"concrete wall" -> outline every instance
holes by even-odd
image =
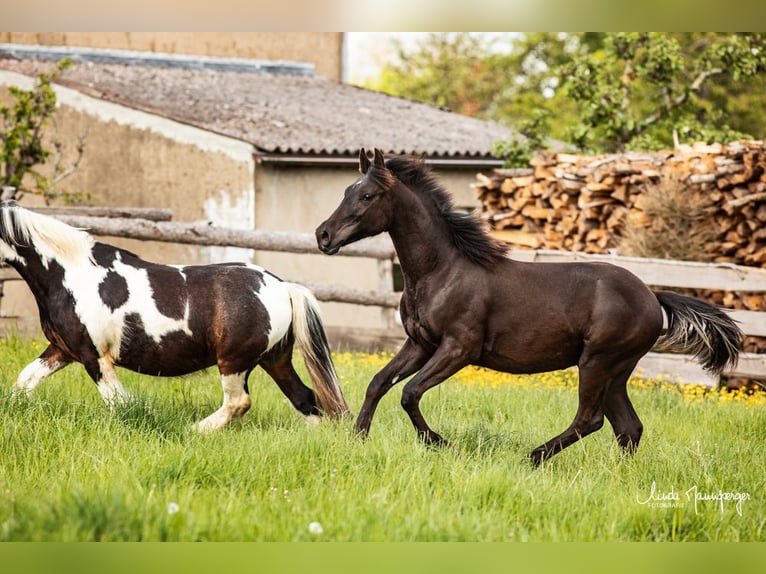
[[[359,177],[357,166],[339,167],[283,167],[263,165],[256,168],[256,227],[260,229],[313,233],[317,226],[329,216],[341,201],[345,188]],[[255,255],[256,262],[286,279],[313,283],[336,284],[371,290],[391,290],[390,264],[360,257],[328,256],[321,254],[292,255],[262,252]],[[322,303],[327,325],[362,328],[367,327],[385,328],[390,324],[391,314],[379,308],[337,303]],[[469,185],[475,180],[475,171],[471,169],[439,169],[440,182],[453,194],[457,206],[479,206]]]
[[[344,189],[359,176],[354,166],[342,167],[295,167],[261,166],[256,171],[256,227],[260,229],[313,233],[317,226],[330,215],[342,198]],[[378,290],[382,287],[378,262],[372,259],[340,256],[325,256],[317,250],[317,254],[291,254],[259,252],[255,257],[256,262],[286,279],[314,283],[347,285],[362,289]],[[323,303],[323,311],[327,323],[336,326],[360,327],[383,326],[384,318],[380,308],[345,304]]]
[[[250,229],[254,224],[254,191],[252,145],[84,95],[76,91],[56,86],[59,105],[55,118],[56,137],[65,143],[64,165],[69,165],[73,158],[78,137],[85,134],[85,153],[76,173],[62,183],[70,192],[88,195],[90,205],[171,208],[175,221],[211,221],[218,225]],[[251,251],[242,249],[188,246],[114,238],[102,239],[133,251],[146,259],[171,263],[194,263],[248,258]],[[37,316],[35,304],[26,286],[20,282],[7,282],[0,310],[3,315],[18,315],[24,317],[21,327],[36,326]],[[0,70],[0,100],[9,98],[4,85],[14,84],[31,90],[33,79]],[[23,205],[40,205],[41,197],[26,193],[19,202]]]
[[[338,32],[0,32],[0,43],[9,43],[99,48],[199,55],[203,56],[249,58],[263,60],[284,60],[314,63],[316,73],[337,81],[341,81],[343,33]]]

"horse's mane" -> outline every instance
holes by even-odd
[[[94,238],[84,231],[70,226],[54,218],[33,212],[23,208],[13,203],[2,203],[0,207],[0,239],[11,247],[15,245],[31,247],[40,255],[44,262],[53,259],[64,261],[72,261],[90,257]]]
[[[473,214],[456,211],[451,194],[445,190],[427,166],[422,158],[410,156],[395,156],[386,160],[385,165],[396,178],[409,188],[417,192],[434,206],[445,221],[453,244],[464,256],[473,262],[485,267],[489,266],[504,258],[507,252],[507,246],[489,236],[482,222]],[[374,165],[369,170],[374,172]]]

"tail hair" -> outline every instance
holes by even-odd
[[[292,302],[293,316],[292,329],[296,342],[302,353],[312,383],[312,387],[321,408],[327,415],[338,418],[349,415],[350,411],[341,389],[339,379],[335,370],[318,303],[310,290],[303,286],[291,283],[286,283]]]
[[[701,300],[667,291],[655,291],[655,295],[666,313],[668,322],[667,329],[660,337],[655,345],[654,350],[692,353],[708,372],[717,375],[727,369],[735,367],[745,339],[743,333],[734,320],[721,308]]]

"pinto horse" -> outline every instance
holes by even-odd
[[[396,355],[371,381],[356,422],[357,433],[366,436],[379,401],[394,384],[414,374],[403,388],[401,402],[423,442],[440,444],[447,442],[426,423],[419,406],[423,394],[469,364],[512,373],[535,373],[579,366],[579,405],[572,424],[560,434],[531,451],[530,460],[536,465],[601,427],[606,416],[621,447],[631,453],[638,447],[643,427],[629,399],[626,384],[639,359],[654,347],[692,352],[708,371],[716,373],[735,363],[742,346],[742,332],[723,310],[699,300],[665,291],[653,291],[629,271],[607,263],[527,263],[508,259],[506,246],[488,236],[477,217],[455,211],[450,197],[421,159],[403,156],[386,159],[376,148],[372,162],[364,150],[359,154],[361,176],[346,189],[342,203],[315,231],[319,249],[330,256],[349,243],[384,232],[390,233],[406,283],[399,307],[407,339]],[[663,310],[668,322],[663,332]]]
[[[81,362],[108,405],[123,401],[128,396],[117,377],[115,366],[155,376],[179,376],[216,365],[220,373],[224,402],[218,410],[195,425],[201,431],[214,430],[245,414],[251,405],[247,382],[250,372],[259,364],[274,380],[296,409],[310,421],[323,412],[334,417],[349,412],[331,358],[316,300],[307,288],[283,281],[258,266],[236,263],[205,265],[171,266],[148,262],[123,249],[95,241],[87,232],[25,209],[13,203],[1,203],[0,208],[0,258],[16,269],[31,289],[39,309],[42,330],[50,343],[40,356],[21,371],[14,390],[30,393],[48,376],[73,362]],[[303,384],[292,365],[292,351],[296,342],[302,352],[315,392]]]

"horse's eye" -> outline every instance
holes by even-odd
[[[362,195],[361,199],[364,201],[368,202],[372,200],[373,196],[373,195],[369,193],[366,193]]]

